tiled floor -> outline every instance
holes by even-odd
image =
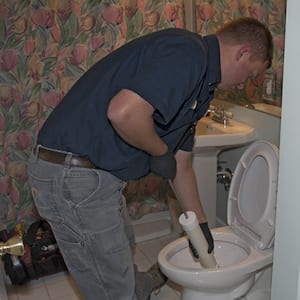
[[[25,285],[19,286],[13,286],[9,285],[7,286],[8,296],[8,300],[83,300],[78,289],[70,276],[66,273],[62,272],[57,274],[44,277],[38,280],[32,281]],[[177,233],[171,233],[170,235],[152,240],[138,243],[137,246],[134,258],[137,265],[140,271],[146,271],[153,263],[157,261],[157,257],[160,250],[171,241],[178,237]],[[180,300],[180,288],[171,282],[168,282],[160,291],[156,296],[153,292],[151,300]]]

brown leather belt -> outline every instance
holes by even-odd
[[[72,154],[72,155],[68,160],[67,157],[67,153],[63,153],[46,149],[44,148],[39,147],[35,147],[34,149],[34,153],[37,153],[37,157],[48,162],[50,162],[56,164],[67,165],[71,167],[92,168],[96,168],[96,167],[89,159]]]

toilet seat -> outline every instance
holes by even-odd
[[[276,201],[277,185],[278,163],[279,150],[276,146],[266,141],[257,141],[252,144],[244,153],[240,159],[235,170],[229,191],[227,211],[227,219],[231,229],[239,236],[245,240],[254,247],[262,250],[271,247],[273,243],[275,227],[275,217]]]

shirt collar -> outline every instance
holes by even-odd
[[[220,58],[220,54],[219,43],[217,38],[216,35],[208,35],[204,37],[204,41],[206,42],[208,51],[208,86],[209,92],[213,92],[215,89],[217,85],[221,80],[221,73]]]

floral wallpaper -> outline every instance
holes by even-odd
[[[18,223],[22,223],[27,226],[38,217],[33,204],[27,180],[27,160],[35,142],[38,131],[49,114],[80,76],[97,61],[115,49],[132,39],[159,29],[169,27],[184,27],[183,8],[182,0],[66,0],[0,0],[0,227],[6,226],[9,231]]]
[[[38,218],[32,199],[27,179],[27,161],[39,130],[50,113],[81,75],[101,58],[125,43],[139,36],[168,27],[184,28],[184,0],[0,0],[0,228],[5,227],[10,230],[20,223],[26,226]],[[221,0],[195,0],[197,19],[197,32],[208,33],[228,19],[238,15],[251,14],[258,18],[264,18],[276,35],[276,54],[277,62],[275,66],[276,75],[281,76],[282,70],[283,34],[284,11],[285,5],[282,0],[233,0],[229,1]],[[150,176],[142,180],[128,183],[126,194],[132,218],[139,218],[145,213],[166,209],[165,182]],[[261,82],[254,82],[252,88],[254,95]],[[144,203],[135,203],[136,198]],[[249,93],[251,89],[240,92]]]
[[[283,63],[285,18],[286,0],[194,0],[196,12],[196,31],[201,34],[213,33],[221,24],[238,17],[245,16],[250,16],[255,18],[267,25],[273,36],[275,49],[274,50],[274,56],[272,68],[257,78],[250,80],[245,84],[244,88],[232,90],[225,92],[216,92],[218,98],[233,102],[233,103],[243,105],[251,105],[251,103],[256,103],[263,102],[281,107]],[[265,82],[270,79],[272,80],[273,87],[272,96],[265,94]]]

